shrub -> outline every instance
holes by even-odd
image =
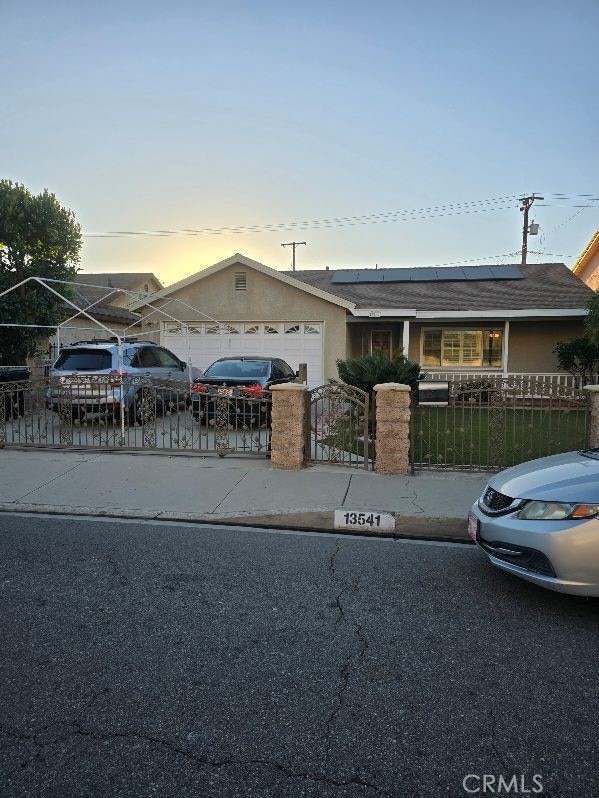
[[[344,382],[371,394],[375,385],[382,383],[394,382],[409,385],[412,389],[416,388],[418,379],[422,377],[419,364],[409,361],[404,355],[400,348],[389,359],[383,352],[377,351],[365,356],[352,358],[345,360],[340,359],[336,361],[339,377]]]
[[[574,376],[578,376],[581,378],[583,385],[587,383],[593,374],[597,372],[599,361],[599,347],[586,337],[579,337],[566,342],[559,341],[554,350],[559,366],[562,370],[567,371]]]

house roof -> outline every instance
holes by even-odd
[[[426,312],[463,311],[475,312],[504,311],[583,309],[593,292],[561,262],[518,266],[523,276],[519,279],[506,279],[422,281],[362,283],[331,283],[335,270],[306,270],[291,272],[295,279],[320,290],[332,293],[355,304],[356,309],[365,308],[392,309],[403,308]],[[493,265],[494,273],[502,267]],[[379,268],[378,272],[392,271]]]
[[[122,290],[130,290],[142,280],[148,282],[153,279],[157,284],[162,285],[152,273],[111,273],[95,274],[78,273],[73,288],[74,297],[72,301],[78,306],[85,310],[92,316],[103,322],[112,322],[124,324],[132,324],[138,320],[139,316],[128,309],[113,303],[116,299],[123,298]],[[67,306],[66,310],[70,313],[71,307]],[[112,294],[112,289],[123,289],[116,291]],[[94,304],[88,311],[87,308],[90,304]]]
[[[578,259],[572,270],[574,274],[578,275],[583,272],[586,266],[599,251],[599,229],[598,229]]]
[[[110,288],[118,288],[128,290],[132,290],[132,286],[142,282],[148,282],[153,281],[159,285],[162,285],[153,273],[132,273],[128,272],[112,273],[80,273],[77,274],[77,282],[100,286],[106,286]]]
[[[151,297],[151,301],[167,297],[180,290],[235,264],[239,264],[255,270],[286,284],[324,300],[348,309],[354,308],[354,303],[331,291],[309,283],[295,279],[295,273],[287,273],[273,269],[240,253],[237,253],[230,257],[165,288],[157,292]],[[144,302],[131,303],[131,309],[137,310],[144,306]]]

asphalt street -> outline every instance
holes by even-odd
[[[443,796],[482,795],[483,776],[513,778],[530,792],[542,782],[542,796],[588,798],[597,794],[599,601],[552,594],[494,570],[473,546],[355,538],[155,523],[0,515],[0,795],[4,798],[147,798],[220,798],[224,796],[296,797]]]

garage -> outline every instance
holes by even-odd
[[[298,370],[300,363],[307,363],[308,384],[313,387],[323,384],[323,356],[324,322],[291,320],[286,322],[263,321],[225,322],[218,323],[187,321],[183,323],[162,322],[161,343],[185,361],[190,358],[193,365],[205,370],[216,359],[227,356],[246,355],[258,355],[279,357],[286,361],[294,370]]]

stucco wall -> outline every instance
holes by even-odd
[[[576,274],[591,288],[596,291],[599,290],[599,252],[597,252],[589,261],[581,271]]]
[[[584,334],[584,326],[583,321],[574,320],[572,321],[532,321],[526,322],[510,321],[510,329],[508,359],[508,371],[519,372],[543,373],[560,372],[553,349],[558,341],[567,341]]]
[[[180,289],[165,299],[164,303],[173,298],[178,299],[218,321],[307,321],[324,322],[324,348],[323,359],[324,379],[337,376],[336,359],[346,357],[346,309],[338,306],[293,287],[243,264],[237,263]],[[178,303],[172,302],[164,310],[183,321],[210,320]],[[234,287],[235,272],[245,272],[247,276],[247,290],[236,291]],[[140,308],[139,312],[145,316],[151,311],[147,308]],[[154,306],[159,307],[163,302],[157,300]],[[158,319],[158,313],[151,318]]]

